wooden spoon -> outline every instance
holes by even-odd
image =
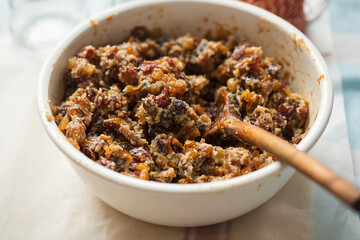
[[[290,165],[303,173],[313,180],[321,185],[351,207],[360,212],[360,191],[349,182],[303,151],[298,150],[291,144],[285,140],[270,133],[260,128],[239,120],[234,110],[234,106],[229,103],[227,91],[225,87],[220,88],[218,91],[217,100],[217,114],[214,122],[210,130],[203,135],[207,140],[212,143],[221,141],[225,138],[231,137],[239,139],[256,146],[276,156],[281,161]]]

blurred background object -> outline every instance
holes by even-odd
[[[38,51],[46,51],[51,48],[75,26],[81,21],[87,17],[105,9],[111,6],[113,2],[112,0],[99,1],[83,0],[9,0],[10,14],[9,29],[14,37],[20,44],[22,46]]]
[[[304,0],[304,11],[307,23],[308,22],[310,22],[314,20],[319,17],[326,7],[327,5],[327,0]]]
[[[65,0],[61,1],[51,0],[9,0],[9,4],[11,11],[9,28],[16,40],[28,47],[33,48],[38,50],[47,47],[62,37],[80,21],[89,15],[87,10],[83,8],[85,0]]]
[[[109,7],[130,1],[137,1],[135,0],[59,0],[8,0],[8,4],[10,9],[9,29],[13,36],[21,46],[40,52],[48,53],[51,48],[75,26],[84,19],[100,12]],[[285,19],[305,33],[307,24],[321,14],[325,7],[327,2],[326,0],[240,0],[260,7],[261,7]]]
[[[241,1],[249,3],[265,9],[277,15],[286,20],[292,24],[303,32],[307,31],[306,30],[307,23],[317,18],[321,13],[324,9],[326,5],[327,0],[241,0]]]

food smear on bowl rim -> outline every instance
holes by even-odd
[[[209,130],[216,114],[216,104],[217,90],[222,87],[226,87],[229,97],[238,117],[243,121],[262,128],[294,144],[299,143],[304,136],[309,109],[307,101],[301,95],[292,93],[286,82],[280,66],[274,58],[264,56],[261,47],[245,42],[240,42],[230,35],[221,40],[194,37],[189,33],[183,36],[166,38],[150,38],[151,34],[145,27],[139,26],[132,29],[130,39],[115,45],[109,45],[97,47],[85,46],[77,55],[70,58],[64,76],[66,83],[66,90],[63,102],[56,106],[52,106],[52,112],[59,129],[74,146],[89,158],[107,168],[126,175],[146,180],[170,183],[199,183],[217,181],[231,178],[253,172],[277,160],[274,156],[235,137],[223,139],[220,145],[213,145],[201,137]]]

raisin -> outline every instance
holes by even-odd
[[[156,137],[159,133],[163,132],[162,130],[159,126],[149,125],[148,128],[147,132],[149,137],[150,137],[149,141],[150,141]]]
[[[57,115],[65,116],[66,115],[68,106],[64,105],[62,106],[60,106],[57,110],[56,116]]]
[[[85,155],[91,159],[94,160],[96,159],[96,156],[94,152],[90,148],[86,147],[85,149],[84,147],[84,151],[83,149]]]
[[[124,150],[129,151],[130,151],[130,150],[132,147],[132,145],[128,142],[122,142],[119,144]]]
[[[111,133],[109,132],[112,132],[117,131],[119,127],[119,125],[115,123],[111,122],[103,122],[104,131]]]
[[[183,148],[181,146],[177,145],[172,145],[172,147],[175,153],[182,153],[183,152]]]
[[[159,125],[160,125],[164,128],[168,129],[170,126],[174,126],[174,119],[172,114],[166,113],[166,111],[162,111],[164,112],[161,112],[159,121]],[[174,129],[173,129],[171,130],[176,130]]]
[[[143,40],[147,38],[149,34],[149,32],[146,27],[142,26],[137,26],[132,29],[130,33],[132,37],[137,38],[139,40]]]
[[[102,117],[99,117],[94,124],[94,129],[96,134],[100,134],[104,132],[105,128],[103,125],[103,121]]]
[[[116,166],[116,171],[122,171],[124,163],[126,162],[126,160],[121,158],[115,158],[113,159],[114,158],[110,159],[114,162],[115,162]]]
[[[175,113],[181,115],[186,113],[187,107],[186,109],[186,104],[182,101],[177,99],[173,99],[172,104],[173,102],[173,106]]]
[[[293,129],[292,131],[291,127],[286,127],[282,130],[282,134],[285,139],[289,141],[292,139],[293,133]]]
[[[161,153],[167,153],[166,143],[165,142],[163,138],[159,138],[159,140],[158,138],[156,143],[157,149],[157,151]]]

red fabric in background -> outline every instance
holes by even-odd
[[[241,0],[241,1],[249,3],[265,9],[277,15],[286,20],[303,32],[306,30],[306,26],[307,24],[303,8],[304,0]]]

